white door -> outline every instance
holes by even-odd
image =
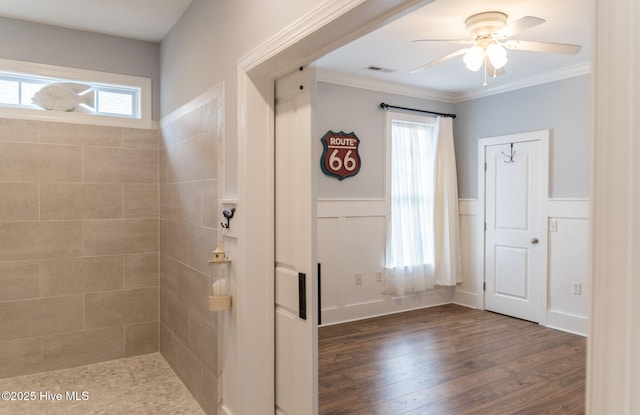
[[[531,321],[543,323],[546,305],[546,211],[544,207],[547,200],[547,143],[547,131],[493,139],[495,144],[485,146],[485,220],[486,224],[485,247],[485,309]]]
[[[318,160],[312,160],[313,136],[313,120],[316,83],[314,67],[304,67],[276,81],[275,130],[275,328],[276,369],[275,390],[276,413],[283,415],[313,415],[318,413],[317,344],[316,206],[314,169],[318,168]]]

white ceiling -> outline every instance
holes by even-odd
[[[147,41],[158,42],[162,40],[190,4],[192,0],[37,0],[0,0],[0,16],[30,21],[81,30],[89,31]]]
[[[363,80],[379,87],[383,85],[403,85],[406,91],[414,90],[446,101],[455,102],[525,85],[587,72],[591,56],[591,15],[590,2],[579,0],[437,0],[416,11],[402,17],[322,58],[316,63],[323,77],[338,82]],[[161,41],[192,1],[190,0],[0,0],[0,16],[155,42]],[[529,15],[544,18],[546,22],[516,35],[512,39],[578,44],[583,48],[577,55],[569,56],[509,50],[505,75],[489,80],[486,88],[482,88],[483,72],[470,72],[464,67],[461,56],[418,73],[410,74],[414,68],[459,49],[460,45],[453,43],[425,42],[410,42],[422,38],[449,39],[470,39],[463,24],[468,16],[485,11],[499,11],[508,15],[508,23]],[[394,70],[390,73],[374,72],[364,68],[375,66]]]
[[[591,15],[590,2],[579,0],[437,0],[321,58],[316,64],[322,72],[330,70],[329,79],[369,78],[381,83],[389,82],[439,93],[442,99],[454,102],[470,97],[486,95],[494,91],[513,89],[520,85],[543,82],[548,79],[557,79],[578,73],[588,73],[591,56]],[[415,39],[471,39],[465,30],[465,20],[471,15],[486,11],[500,11],[508,15],[508,23],[526,16],[534,16],[546,19],[545,23],[515,35],[511,39],[577,44],[583,47],[577,55],[571,56],[509,50],[505,74],[495,79],[488,78],[488,87],[483,88],[483,71],[471,72],[464,66],[461,56],[414,74],[409,72],[423,64],[466,46],[453,43],[425,42],[410,42]],[[391,73],[374,72],[364,68],[374,66],[395,70]]]

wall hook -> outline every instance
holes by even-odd
[[[500,152],[509,160],[502,160],[506,163],[514,163],[514,157],[516,153],[513,149],[514,144],[512,142],[510,145],[510,154],[507,154],[503,152]]]
[[[234,208],[230,209],[232,210],[226,210],[228,209],[223,210],[223,216],[226,218],[227,222],[225,225],[223,222],[220,223],[221,227],[225,229],[229,229],[229,227],[230,219],[233,218],[236,209]]]

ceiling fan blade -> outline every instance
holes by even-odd
[[[557,43],[513,40],[509,40],[503,43],[504,47],[508,49],[529,51],[550,53],[570,55],[575,55],[581,50],[581,46],[578,45]]]
[[[457,51],[437,59],[429,62],[423,65],[412,70],[411,73],[416,73],[443,62],[461,55],[465,53],[468,49],[464,48]]]
[[[541,24],[545,22],[545,20],[537,17],[531,16],[526,16],[509,24],[496,32],[495,38],[500,39],[505,39],[523,31],[531,28]]]

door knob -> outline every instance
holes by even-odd
[[[538,244],[539,241],[538,238],[532,238],[531,241],[532,244]]]

